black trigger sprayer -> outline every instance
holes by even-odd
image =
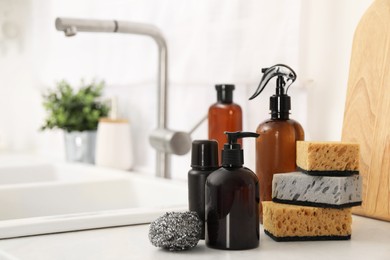
[[[263,76],[258,87],[256,91],[248,100],[251,100],[258,96],[264,89],[268,83],[273,77],[277,77],[276,84],[276,94],[270,97],[270,101],[271,119],[289,119],[289,112],[291,109],[291,98],[287,94],[288,89],[292,83],[296,80],[296,74],[288,65],[278,64],[271,67],[262,69]]]

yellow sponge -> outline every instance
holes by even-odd
[[[346,240],[351,238],[351,225],[352,221],[351,208],[338,209],[309,207],[275,203],[270,201],[262,202],[263,210],[263,225],[265,233],[272,237],[275,241],[288,241],[311,240]]]
[[[306,173],[313,175],[350,175],[359,172],[359,144],[355,143],[335,142],[319,142],[297,141],[297,166]]]

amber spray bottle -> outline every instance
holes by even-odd
[[[296,121],[289,118],[291,106],[291,98],[287,94],[288,88],[296,79],[296,73],[289,67],[285,65],[279,64],[269,68],[261,69],[264,74],[256,91],[250,99],[251,100],[258,96],[273,77],[277,77],[276,84],[276,94],[270,97],[270,102],[271,118],[261,123],[257,128],[256,132],[262,136],[256,140],[256,173],[259,179],[260,187],[260,202],[268,201],[272,199],[272,178],[275,173],[282,173],[291,172],[296,170],[296,141],[300,140],[304,140],[304,131],[301,125]],[[260,204],[260,220],[262,224],[262,205]]]
[[[215,86],[217,93],[217,102],[210,107],[208,113],[208,139],[212,140],[216,140],[218,143],[219,161],[219,165],[221,165],[221,152],[226,141],[225,131],[233,132],[242,131],[242,112],[241,107],[233,102],[233,91],[235,88],[235,86],[230,84],[221,84]],[[242,145],[241,139],[239,142]]]
[[[244,160],[241,145],[237,143],[238,139],[245,137],[258,137],[259,135],[255,133],[245,132],[225,132],[228,136],[228,141],[224,146],[222,153],[222,167],[212,173],[207,177],[206,184],[205,198],[206,208],[206,245],[210,247],[218,249],[239,250],[255,248],[259,245],[259,189],[257,176],[250,169],[243,167]]]

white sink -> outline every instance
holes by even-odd
[[[7,171],[11,174],[16,173],[22,177],[21,170],[43,177],[38,182],[35,178],[19,179],[31,181],[21,181],[0,185],[0,238],[7,238],[51,233],[135,224],[148,223],[167,211],[178,211],[187,210],[187,186],[185,182],[176,181],[144,176],[134,173],[83,165],[63,164],[45,165],[41,164],[25,168],[21,167]],[[46,175],[38,175],[39,169],[46,171]],[[3,167],[0,166],[0,181],[8,178],[1,178]]]
[[[52,165],[48,163],[44,160],[30,156],[16,155],[3,155],[3,153],[0,157],[0,185],[9,184],[14,184],[36,182],[49,181],[53,181],[58,179],[55,170]]]
[[[41,163],[43,164],[24,164],[13,166],[0,166],[0,185],[26,183],[48,181],[52,181],[57,180],[53,166],[49,164]]]

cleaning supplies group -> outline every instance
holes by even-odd
[[[264,231],[276,241],[309,240],[349,239],[351,235],[351,206],[361,205],[361,184],[358,173],[359,148],[358,144],[304,142],[304,131],[299,123],[289,118],[291,106],[291,100],[287,93],[289,87],[296,79],[296,73],[286,65],[279,64],[262,70],[264,74],[255,93],[250,99],[257,97],[273,77],[277,77],[275,95],[270,97],[271,118],[261,123],[258,127],[256,133],[242,132],[242,114],[240,106],[233,103],[232,94],[235,85],[216,85],[218,103],[211,106],[209,110],[209,140],[195,140],[192,145],[192,154],[191,169],[188,174],[189,202],[189,210],[197,213],[198,219],[193,218],[191,228],[184,231],[199,234],[199,238],[206,240],[206,245],[213,248],[238,250],[256,248],[259,244],[259,220],[264,226]],[[156,241],[170,249],[181,250],[187,249],[196,245],[192,240],[183,246],[182,231],[166,236],[163,228],[158,228],[158,232],[151,232]],[[256,174],[243,166],[243,152],[240,139],[245,137],[256,137]],[[171,221],[165,217],[160,220],[165,225],[170,221],[176,223],[188,223],[188,217],[184,212],[182,216]],[[177,245],[172,241],[173,237],[177,237]],[[298,169],[304,173],[294,172]]]

